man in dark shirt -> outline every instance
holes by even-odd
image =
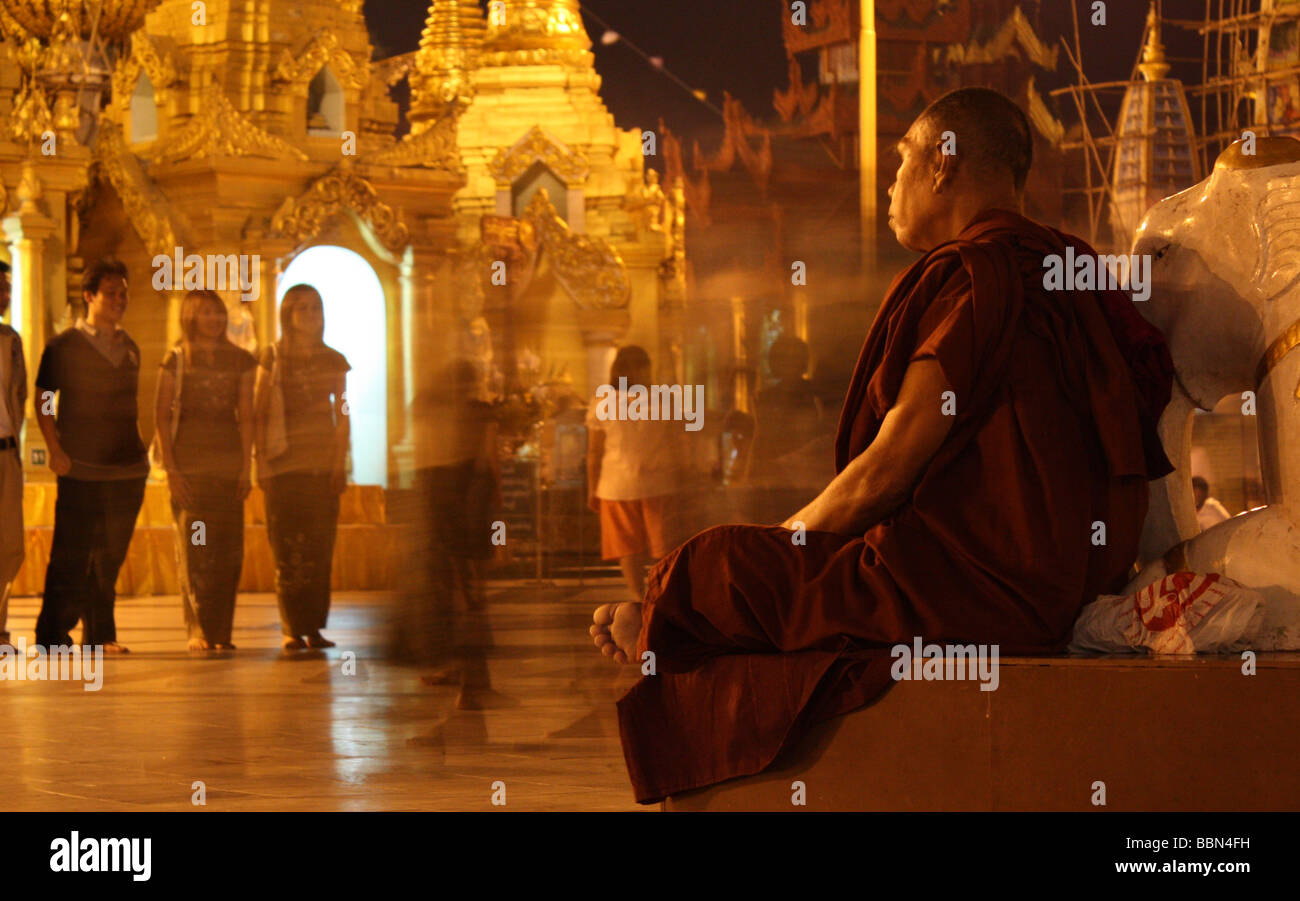
[[[83,625],[82,644],[101,645],[108,654],[128,650],[117,642],[114,617],[115,583],[129,545],[143,497],[149,466],[137,422],[137,398],[140,357],[137,345],[119,325],[127,307],[127,269],[118,260],[100,260],[88,269],[82,282],[87,315],[46,344],[36,378],[35,413],[48,448],[49,465],[58,477],[54,535],[46,577],[43,604],[35,627],[38,645],[71,645],[70,630],[80,618]]]

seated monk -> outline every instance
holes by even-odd
[[[1012,101],[992,90],[969,87],[939,98],[918,118],[898,145],[901,163],[890,191],[890,225],[902,246],[924,255],[895,279],[869,331],[839,420],[835,478],[814,500],[780,526],[727,525],[702,532],[663,559],[651,572],[644,602],[602,606],[590,631],[604,654],[651,669],[618,704],[622,742],[635,794],[641,803],[761,770],[810,726],[873,701],[892,684],[890,647],[914,642],[997,645],[1001,654],[1061,653],[1083,604],[1124,586],[1137,553],[1150,480],[1171,472],[1154,427],[1170,396],[1173,368],[1164,339],[1118,290],[1046,290],[1044,276],[1050,255],[1097,256],[1088,244],[1018,214],[1033,152],[1028,119]]]

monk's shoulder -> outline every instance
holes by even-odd
[[[970,276],[956,245],[949,245],[935,251],[925,260],[920,281],[918,286],[932,292],[940,290],[959,289],[964,286],[969,286],[971,282]]]
[[[970,274],[956,248],[941,248],[924,262],[921,276],[912,293],[911,304],[924,310],[921,315],[932,319],[936,315],[943,315],[941,311],[952,307],[972,295],[972,283]]]

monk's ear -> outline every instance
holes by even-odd
[[[936,194],[941,192],[955,180],[957,173],[956,155],[944,152],[945,142],[941,140],[934,145],[935,163],[933,171],[933,189]]]

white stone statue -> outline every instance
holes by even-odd
[[[1300,597],[1300,311],[1300,142],[1287,138],[1258,138],[1256,146],[1237,142],[1222,153],[1212,174],[1200,184],[1158,203],[1147,213],[1135,236],[1134,253],[1152,255],[1150,299],[1137,307],[1167,335],[1176,371],[1173,399],[1160,422],[1161,437],[1176,472],[1152,486],[1150,509],[1143,534],[1142,555],[1147,564],[1125,590],[1130,593],[1166,574],[1166,556],[1171,568],[1223,574],[1266,595]],[[1268,506],[1230,518],[1200,534],[1191,489],[1190,449],[1194,408],[1210,409],[1226,395],[1242,397],[1243,411],[1257,410],[1262,475]]]

